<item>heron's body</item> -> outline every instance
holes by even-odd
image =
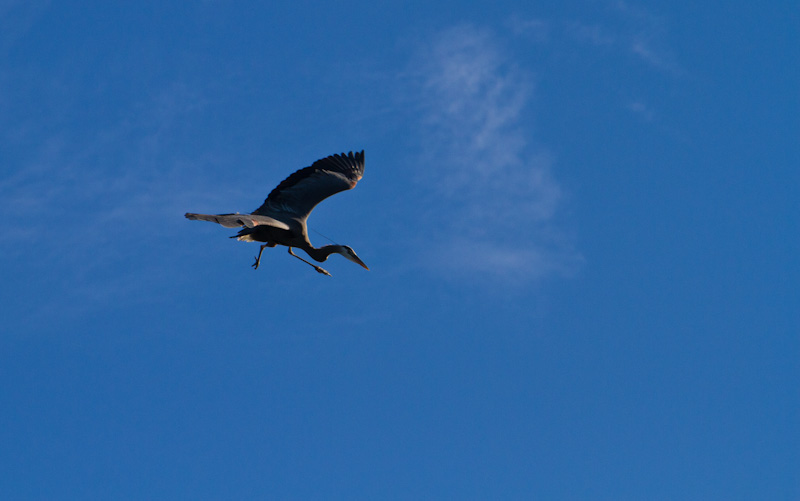
[[[333,155],[317,161],[308,167],[298,170],[278,185],[259,208],[249,214],[234,213],[217,215],[189,213],[185,215],[188,219],[209,221],[218,223],[225,227],[243,227],[233,238],[243,241],[264,242],[253,266],[257,269],[264,248],[279,245],[289,247],[289,253],[293,255],[292,248],[301,248],[315,261],[324,262],[331,253],[338,253],[350,260],[368,269],[351,248],[339,245],[327,245],[316,249],[309,241],[306,221],[313,208],[324,199],[338,192],[354,188],[363,175],[364,167],[364,152],[357,153]],[[321,273],[329,274],[325,270],[295,255],[295,256],[313,266]]]
[[[303,221],[293,219],[288,221],[283,221],[290,227],[286,229],[265,224],[255,226],[251,228],[244,228],[231,238],[235,238],[241,241],[254,242],[277,243],[288,246],[302,248],[312,246],[307,237],[307,228]]]

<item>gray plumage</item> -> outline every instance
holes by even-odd
[[[364,173],[364,152],[331,155],[293,173],[272,190],[262,205],[250,214],[207,214],[185,213],[187,219],[214,222],[228,228],[243,227],[233,238],[243,241],[264,242],[253,266],[257,270],[264,247],[283,245],[289,247],[289,253],[314,267],[318,272],[330,275],[327,271],[292,253],[293,246],[302,249],[314,260],[324,262],[331,253],[337,253],[369,270],[350,247],[339,245],[328,245],[318,248],[313,247],[308,238],[306,221],[313,208],[323,200],[337,193],[354,188]]]

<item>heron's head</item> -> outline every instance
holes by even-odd
[[[359,265],[368,270],[370,269],[367,266],[356,254],[353,249],[348,246],[340,246],[339,253],[346,258],[351,261]]]

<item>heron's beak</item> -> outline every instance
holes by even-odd
[[[359,265],[368,270],[370,269],[367,266],[355,253],[352,249],[346,248],[348,249],[343,249],[339,252],[342,256],[351,261]]]
[[[345,257],[357,264],[368,270],[370,269],[367,266],[354,252],[352,255],[345,254]]]
[[[367,270],[369,270],[368,266],[359,258],[356,256],[354,256],[354,262],[355,262]]]

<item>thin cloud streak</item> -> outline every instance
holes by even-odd
[[[523,36],[536,42],[543,43],[549,41],[551,34],[551,26],[547,21],[540,19],[526,19],[514,14],[507,20],[506,25],[515,36]]]
[[[180,176],[181,165],[176,162],[163,165],[164,148],[161,143],[169,141],[171,126],[177,118],[191,112],[189,104],[174,104],[182,99],[181,92],[172,90],[161,94],[136,119],[125,121],[110,129],[94,131],[82,138],[72,137],[69,131],[56,132],[5,178],[0,179],[0,189],[7,194],[0,202],[0,207],[7,214],[18,216],[4,222],[9,226],[36,225],[42,216],[55,212],[59,213],[61,227],[80,226],[107,223],[109,218],[115,215],[124,220],[135,216],[149,216],[161,213],[165,205],[173,206],[172,198],[183,190],[177,190],[177,185],[187,182],[186,176]],[[165,107],[164,100],[172,103]]]
[[[565,31],[569,37],[581,43],[587,43],[596,47],[612,46],[618,42],[617,37],[602,26],[597,24],[586,24],[580,21],[573,21],[566,24]]]
[[[652,122],[655,117],[655,113],[648,105],[643,102],[639,100],[635,100],[630,102],[626,107],[629,111],[637,115],[642,118],[646,122]]]
[[[445,30],[423,47],[414,63],[419,70],[419,86],[422,130],[425,138],[422,142],[422,165],[426,166],[418,178],[431,192],[432,219],[439,219],[438,241],[433,248],[435,266],[505,277],[512,271],[519,277],[537,279],[550,274],[570,274],[580,261],[579,255],[565,239],[554,238],[557,216],[563,200],[562,190],[551,174],[552,158],[543,148],[537,148],[525,123],[525,112],[534,90],[533,80],[530,74],[505,55],[499,42],[492,32],[467,25]]]
[[[590,70],[606,59],[612,64],[619,64],[620,57],[630,61],[649,72],[649,77],[659,74],[672,78],[683,78],[689,75],[670,46],[667,20],[645,8],[626,1],[605,2],[605,9],[609,15],[601,21],[577,18],[571,19],[544,19],[534,18],[528,21],[518,16],[513,16],[507,24],[512,27],[510,31],[520,39],[530,38],[520,26],[548,27],[548,39],[539,38],[536,42],[543,42],[561,52],[572,52],[578,54],[578,58],[591,57]],[[647,122],[656,122],[658,117],[658,111],[632,94],[625,96],[621,106]],[[635,82],[635,77],[618,79],[613,93],[626,92],[620,82]]]
[[[677,61],[671,50],[667,48],[664,41],[666,29],[666,22],[660,17],[643,7],[620,0],[613,4],[615,10],[621,14],[624,21],[631,25],[630,33],[627,37],[627,46],[631,53],[653,68],[675,76],[683,75],[685,71]]]
[[[37,307],[45,311],[54,303],[65,304],[63,290],[70,290],[65,309],[86,308],[90,309],[123,299],[127,301],[145,294],[146,288],[134,284],[149,284],[163,279],[181,253],[166,248],[173,239],[189,200],[208,197],[203,180],[191,175],[209,161],[184,150],[173,154],[182,123],[203,105],[201,96],[181,85],[172,85],[163,89],[137,107],[138,111],[113,126],[77,135],[70,130],[59,128],[36,149],[18,159],[8,174],[0,178],[0,208],[6,216],[0,226],[0,247],[5,255],[31,267],[32,281],[47,281],[46,293],[37,298]],[[154,259],[141,260],[143,245]]]
[[[565,41],[598,48],[611,49],[630,56],[653,69],[676,77],[685,75],[686,71],[678,61],[674,53],[668,45],[666,39],[668,25],[666,20],[643,7],[624,1],[615,1],[607,4],[612,16],[600,23],[593,19],[551,20],[535,18],[527,19],[514,15],[506,22],[512,34],[539,42],[553,44]]]

